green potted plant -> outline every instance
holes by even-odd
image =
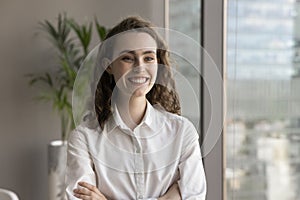
[[[29,78],[29,85],[43,84],[43,89],[37,96],[37,100],[48,102],[52,103],[53,110],[55,110],[60,117],[61,127],[61,136],[60,140],[52,141],[48,147],[48,167],[49,189],[49,200],[64,199],[64,190],[63,186],[64,180],[64,170],[66,163],[66,142],[68,135],[75,127],[72,110],[71,98],[73,87],[77,73],[82,63],[88,54],[93,32],[93,25],[95,25],[100,41],[104,40],[107,30],[107,29],[99,24],[96,17],[93,22],[80,25],[74,19],[70,18],[65,14],[58,14],[57,23],[54,24],[47,20],[39,23],[40,31],[45,34],[55,50],[57,59],[57,63],[55,71],[52,70],[43,74],[38,74],[32,73],[27,75]]]

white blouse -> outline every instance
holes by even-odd
[[[195,200],[204,200],[206,195],[206,182],[198,140],[198,134],[192,123],[185,118],[165,111],[157,107],[153,107],[148,101],[145,115],[141,123],[132,131],[123,122],[115,105],[113,115],[108,119],[102,131],[99,125],[92,127],[82,124],[75,129],[71,134],[69,139],[68,146],[66,181],[66,193],[69,200],[73,200],[78,199],[73,196],[73,189],[78,187],[77,183],[82,180],[97,186],[107,199],[119,200],[144,199],[156,199],[166,193],[168,189],[174,182],[178,182],[179,187],[182,199]]]

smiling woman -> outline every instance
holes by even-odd
[[[128,33],[118,36],[114,50],[113,54],[119,56],[107,67],[106,71],[113,76],[115,80],[120,92],[119,95],[131,97],[132,96],[136,96],[136,97],[144,95],[145,96],[151,89],[156,79],[157,70],[156,47],[156,42],[151,36],[146,33]],[[128,48],[124,50],[124,48]]]
[[[138,17],[129,17],[113,28],[108,34],[105,41],[100,45],[97,61],[96,71],[101,71],[102,77],[96,77],[100,74],[95,71],[97,85],[95,89],[94,114],[90,114],[72,133],[69,139],[66,184],[67,199],[92,199],[96,200],[117,199],[205,199],[206,191],[206,182],[198,140],[198,133],[190,121],[180,115],[180,105],[168,58],[168,52],[165,43],[154,30],[151,24]]]

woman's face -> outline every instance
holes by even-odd
[[[118,89],[122,94],[138,97],[139,96],[144,96],[150,91],[154,84],[156,79],[157,73],[157,60],[156,51],[157,47],[156,42],[149,34],[141,32],[132,32],[128,33],[125,33],[118,36],[117,37],[114,42],[113,59],[112,64],[106,70],[113,75]]]

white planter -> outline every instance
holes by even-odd
[[[64,181],[66,164],[67,160],[67,142],[65,141],[60,140],[56,140],[51,142],[48,146],[48,200],[65,200],[65,186]]]

